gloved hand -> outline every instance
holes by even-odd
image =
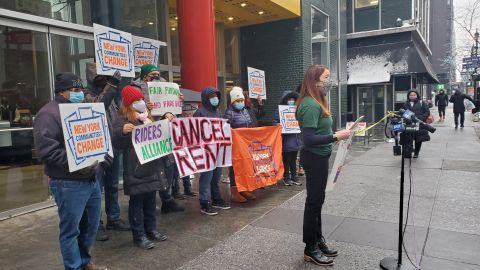
[[[100,162],[100,164],[99,165],[103,167],[105,169],[109,167],[113,164],[113,160],[114,158],[108,154],[107,153],[104,157],[104,161]]]
[[[117,70],[111,77],[110,75],[109,82],[112,84],[116,86],[118,86],[122,79],[122,77],[120,71]]]

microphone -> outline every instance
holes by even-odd
[[[400,109],[398,112],[402,115],[402,118],[413,122],[417,122],[424,126],[430,133],[434,133],[436,130],[437,129],[417,118],[413,112],[409,110]]]

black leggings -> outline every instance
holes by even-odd
[[[285,171],[284,172],[284,178],[288,180],[291,175],[291,179],[292,179],[297,176],[296,165],[297,155],[298,151],[295,151],[291,152],[282,152],[282,157]]]
[[[458,118],[460,115],[460,125],[463,126],[464,126],[465,114],[464,112],[455,112],[454,115],[455,126],[458,127]]]
[[[303,227],[303,242],[309,245],[314,245],[323,237],[322,230],[321,212],[325,197],[325,190],[328,177],[329,161],[329,157],[322,156],[315,154],[303,149],[301,152],[300,162],[305,170],[306,176],[306,184],[307,196],[305,205]]]
[[[445,106],[438,106],[439,117],[442,118],[446,117],[445,116],[445,112],[446,108]]]

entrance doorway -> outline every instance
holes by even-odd
[[[385,114],[386,108],[385,85],[371,85],[373,86],[358,87],[357,104],[357,116],[364,115],[364,120],[368,123],[372,123],[377,121],[381,119]]]

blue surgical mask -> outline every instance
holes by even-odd
[[[77,92],[70,91],[70,96],[69,98],[70,102],[75,103],[82,103],[84,100],[84,95],[83,91]]]
[[[211,105],[215,107],[218,106],[219,102],[219,98],[217,97],[213,97],[209,99]]]
[[[241,111],[242,110],[244,109],[245,105],[245,103],[243,102],[241,103],[236,103],[232,105],[236,108],[236,109]]]
[[[132,104],[132,106],[136,111],[141,113],[145,112],[146,108],[146,104],[145,104],[144,100],[139,100],[141,101],[138,101]]]
[[[288,100],[287,103],[290,107],[291,106],[295,105],[295,101],[293,100]]]

